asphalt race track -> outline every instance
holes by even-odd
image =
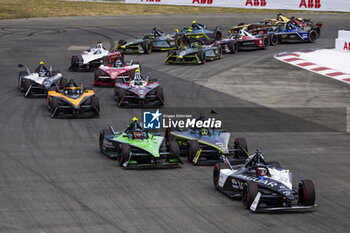
[[[18,63],[23,63],[34,69],[41,60],[57,69],[61,70],[65,77],[83,81],[87,85],[92,85],[93,73],[82,72],[68,73],[71,55],[80,54],[82,49],[91,47],[101,40],[109,49],[116,40],[134,38],[148,32],[155,26],[169,34],[173,29],[188,25],[195,19],[189,15],[153,16],[88,17],[12,20],[0,20],[0,80],[1,127],[0,134],[0,232],[7,232],[226,232],[347,232],[350,226],[349,215],[350,197],[349,166],[350,136],[346,132],[346,122],[338,122],[337,117],[327,119],[331,130],[285,130],[277,124],[270,130],[241,129],[231,135],[246,138],[251,152],[258,148],[264,151],[266,160],[279,160],[283,167],[293,170],[294,186],[300,179],[309,178],[315,183],[317,208],[314,212],[302,213],[252,213],[244,209],[240,200],[232,200],[214,190],[212,183],[212,167],[199,166],[195,167],[186,162],[180,169],[142,170],[127,170],[120,168],[118,162],[101,155],[98,146],[99,131],[109,123],[119,130],[124,129],[134,115],[138,116],[140,109],[118,108],[112,96],[112,90],[107,88],[93,88],[100,99],[102,115],[98,119],[51,119],[44,98],[25,98],[17,88]],[[221,60],[199,65],[182,66],[162,64],[167,53],[153,53],[149,55],[127,55],[127,60],[133,59],[141,62],[144,74],[157,78],[164,88],[166,100],[164,109],[181,107],[236,108],[265,108],[274,112],[276,107],[289,107],[280,109],[284,116],[301,119],[311,119],[308,115],[290,110],[290,107],[307,107],[320,108],[335,107],[344,109],[349,106],[350,90],[347,84],[279,62],[273,58],[274,53],[301,49],[334,47],[337,30],[349,28],[350,14],[310,14],[312,21],[324,21],[324,26],[321,37],[313,44],[285,44],[262,51],[239,52],[235,55],[224,55]],[[271,14],[197,15],[195,20],[212,28],[222,24],[225,33],[230,26],[243,22],[249,22],[275,16]],[[247,115],[243,114],[235,121],[237,126],[244,124],[248,126],[259,120],[259,116],[250,118],[249,125],[245,121]],[[322,119],[316,115],[315,120]]]

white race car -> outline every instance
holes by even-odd
[[[253,211],[260,210],[270,211],[291,210],[312,210],[315,206],[315,189],[312,180],[301,180],[298,187],[292,187],[292,173],[288,170],[282,169],[278,161],[265,162],[262,153],[257,150],[255,154],[250,156],[244,165],[232,166],[224,155],[223,158],[224,163],[219,163],[214,167],[213,178],[215,188],[220,191],[231,197],[242,197],[244,207]]]
[[[93,70],[97,68],[106,61],[113,61],[119,56],[123,57],[122,53],[118,51],[114,51],[110,52],[104,47],[102,43],[98,43],[95,48],[92,48],[82,53],[81,56],[74,55],[71,59],[71,65],[69,69],[69,70],[73,71],[84,70]]]
[[[47,92],[51,90],[53,87],[60,86],[64,86],[65,80],[60,72],[61,71],[53,71],[51,66],[49,70],[45,67],[43,62],[40,62],[40,64],[32,74],[26,66],[26,71],[20,71],[18,78],[18,88],[23,92],[25,97],[29,97],[34,94],[37,95],[47,95]],[[18,67],[23,67],[25,66],[19,63]]]

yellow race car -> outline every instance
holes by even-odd
[[[51,114],[51,118],[57,117],[61,115],[66,116],[78,116],[82,115],[91,116],[100,116],[100,107],[98,97],[96,97],[94,91],[83,87],[83,84],[79,87],[72,79],[61,89],[56,88],[48,92],[47,99],[48,108]]]

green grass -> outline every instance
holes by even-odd
[[[34,18],[51,17],[78,16],[114,15],[140,14],[189,14],[212,13],[274,13],[282,11],[280,10],[269,10],[253,9],[231,8],[205,7],[179,6],[151,5],[143,5],[119,3],[76,2],[53,0],[0,0],[0,19]],[[284,13],[295,12],[302,12],[300,11],[283,10]]]

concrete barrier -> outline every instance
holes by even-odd
[[[338,31],[338,37],[335,42],[335,48],[338,52],[339,51],[350,53],[350,31],[343,30],[339,30],[341,31]]]

